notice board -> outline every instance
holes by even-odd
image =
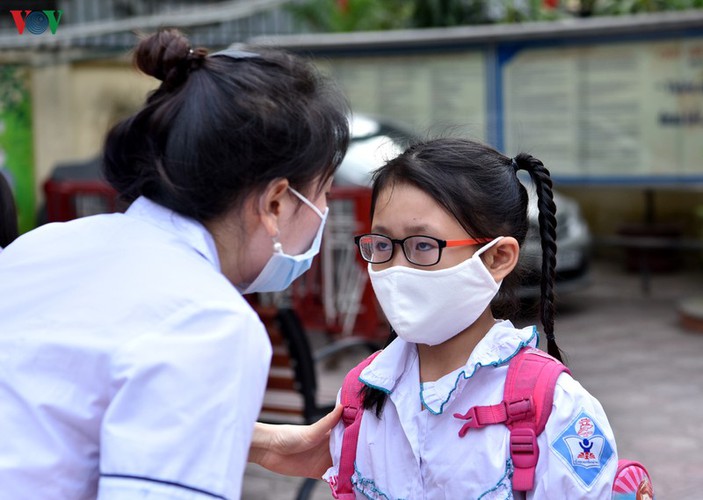
[[[622,43],[616,42],[562,47],[504,48],[500,62],[502,86],[503,146],[506,151],[530,150],[544,161],[556,176],[574,181],[625,181],[632,180],[669,181],[703,177],[703,38]]]
[[[343,89],[349,100],[354,111],[387,118],[402,125],[420,135],[445,132],[450,129],[485,139],[486,121],[486,69],[485,54],[478,50],[445,53],[369,56],[331,59],[324,65]]]

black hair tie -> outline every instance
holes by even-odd
[[[198,69],[204,65],[205,58],[208,54],[207,49],[202,48],[198,48],[194,49],[190,48],[186,57],[188,68],[188,72]]]

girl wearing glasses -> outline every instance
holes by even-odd
[[[554,335],[554,296],[556,219],[549,172],[538,159],[523,153],[512,159],[487,146],[467,140],[441,139],[414,145],[375,173],[372,197],[372,232],[355,238],[377,297],[396,337],[362,372],[364,417],[360,426],[352,484],[357,499],[521,498],[513,483],[515,465],[511,459],[508,427],[493,424],[458,437],[457,432],[465,422],[455,416],[474,406],[494,405],[501,402],[509,360],[524,347],[538,345],[537,327],[517,328],[508,320],[496,319],[491,302],[500,292],[505,296],[516,283],[514,270],[528,229],[527,192],[515,173],[523,169],[530,174],[538,195],[540,233],[543,255],[540,317],[549,355],[562,360]],[[533,487],[526,498],[609,498],[618,457],[612,431],[600,403],[566,373],[558,377],[552,411],[544,432],[538,436],[539,454]],[[338,479],[344,424],[335,426],[329,442],[333,464],[323,477],[334,486]]]

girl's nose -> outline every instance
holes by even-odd
[[[389,267],[400,265],[407,266],[411,266],[411,263],[407,259],[401,244],[397,243],[394,243],[394,250],[392,259],[385,264]]]

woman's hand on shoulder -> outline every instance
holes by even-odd
[[[256,422],[249,454],[249,461],[279,474],[319,479],[332,464],[329,448],[329,438],[332,428],[337,424],[342,413],[342,406],[338,405],[333,411],[312,425],[267,424]]]

